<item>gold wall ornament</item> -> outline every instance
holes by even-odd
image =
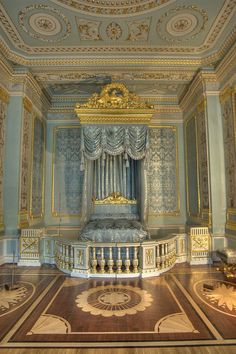
[[[202,97],[198,102],[197,107],[197,111],[200,112],[204,111],[206,107],[206,101],[205,97]]]
[[[9,99],[9,95],[7,91],[2,87],[0,87],[0,100],[6,103],[8,103]]]
[[[107,197],[103,199],[96,199],[94,196],[93,201],[93,203],[97,205],[110,204],[129,204],[134,205],[132,204],[137,204],[137,200],[132,200],[128,199],[123,196],[122,196],[120,192],[113,192],[112,194]]]
[[[23,101],[23,105],[26,110],[30,113],[32,112],[32,104],[30,100],[26,97],[24,97]]]
[[[81,124],[120,124],[127,124],[131,123],[136,124],[147,124],[149,123],[154,112],[154,108],[151,104],[146,103],[138,96],[127,89],[124,84],[118,83],[113,83],[105,86],[100,94],[94,93],[87,103],[83,104],[77,104],[75,110],[76,113],[80,120]]]

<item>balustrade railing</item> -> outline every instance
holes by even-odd
[[[71,275],[89,277],[104,276],[108,277],[121,276],[125,277],[157,275],[168,270],[177,262],[181,262],[186,261],[187,255],[187,249],[186,234],[175,234],[166,239],[156,240],[146,240],[142,242],[132,243],[103,243],[99,242],[95,243],[88,241],[71,240],[59,237],[50,238],[50,236],[45,236],[45,243],[43,240],[45,260],[49,259],[51,264],[55,264],[61,270]],[[33,243],[37,234],[39,239],[39,232],[32,232],[32,230],[27,230],[22,233],[22,241],[26,243],[25,238]],[[41,263],[44,263],[43,257]]]

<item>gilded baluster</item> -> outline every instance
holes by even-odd
[[[164,246],[166,245],[162,244],[161,247],[161,268],[162,270],[165,266],[165,247]]]
[[[137,248],[135,245],[134,250],[134,256],[132,264],[133,262],[133,272],[136,273],[138,272],[138,261],[137,252]]]
[[[69,245],[65,245],[65,267],[68,271],[69,267]]]
[[[156,250],[157,254],[156,252],[156,268],[159,269],[160,269],[160,245],[157,245]]]
[[[93,257],[91,262],[92,268],[92,272],[95,273],[97,272],[97,267],[98,263],[96,255],[96,247],[93,247],[92,251]]]
[[[101,273],[105,273],[105,264],[104,253],[104,249],[105,248],[101,247],[101,258],[99,263],[100,265],[100,271]]]
[[[126,247],[126,252],[125,267],[125,271],[126,273],[130,273],[130,264],[129,251],[129,247]]]
[[[121,273],[122,272],[121,268],[122,266],[121,251],[121,247],[118,247],[117,250],[118,250],[118,254],[116,263],[117,269],[117,273]]]
[[[109,273],[113,273],[113,268],[114,262],[112,254],[112,247],[109,247],[109,258],[107,263],[108,265],[108,271]]]

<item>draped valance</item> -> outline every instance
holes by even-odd
[[[88,125],[82,127],[82,139],[81,144],[82,160],[84,156],[85,157],[90,160],[95,160],[99,158],[106,153],[113,156],[123,154],[128,155],[135,160],[139,160],[145,157],[146,152],[148,145],[148,130],[147,126],[104,126]]]

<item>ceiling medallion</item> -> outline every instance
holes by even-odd
[[[29,19],[29,23],[31,27],[34,31],[44,35],[55,35],[61,31],[61,26],[59,21],[54,17],[48,14],[41,13],[37,13],[32,15]]]
[[[148,307],[150,306],[153,300],[151,295],[147,291],[143,290],[138,287],[119,285],[107,285],[105,286],[100,286],[92,288],[87,291],[83,291],[76,299],[77,306],[84,312],[88,312],[92,315],[100,315],[104,317],[109,317],[114,316],[121,317],[127,315],[133,315],[140,311],[144,311]]]
[[[194,15],[190,14],[180,14],[171,18],[168,22],[166,26],[167,32],[171,34],[173,36],[183,36],[188,34],[192,32],[196,27],[198,23],[197,19]]]
[[[32,37],[39,40],[47,42],[58,42],[64,40],[71,32],[71,26],[67,18],[58,10],[45,5],[33,5],[27,7],[19,12],[18,17],[19,23],[22,29]]]
[[[167,12],[158,20],[157,25],[157,32],[163,40],[170,42],[182,42],[187,41],[196,37],[199,33],[203,31],[208,20],[207,14],[205,10],[197,8],[195,5],[188,6],[180,6]]]
[[[176,0],[129,0],[131,1],[125,0],[51,0],[58,3],[62,6],[68,7],[81,12],[96,14],[96,16],[111,16],[109,15],[115,16],[134,15],[138,13],[141,13],[154,10],[155,9],[160,8],[167,5],[171,3]]]
[[[106,28],[106,33],[109,39],[110,38],[112,40],[117,40],[121,37],[122,33],[122,29],[121,29],[120,25],[114,22],[111,22]]]

